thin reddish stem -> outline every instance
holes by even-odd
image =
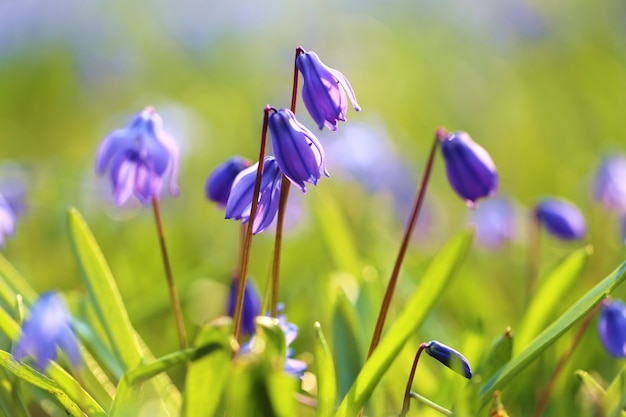
[[[410,241],[411,236],[418,218],[423,202],[432,169],[437,148],[443,134],[442,128],[436,132],[435,140],[433,142],[420,186],[418,190],[416,200],[410,218],[406,227],[398,255],[385,293],[372,338],[367,358],[370,357],[378,345],[380,341],[386,318],[397,282],[402,264]]]
[[[417,350],[407,382],[407,385],[405,391],[403,405],[400,415],[400,417],[405,417],[408,412],[410,407],[411,393],[411,388],[416,370],[417,365],[422,352],[429,345],[426,343],[422,343]]]
[[[244,295],[246,285],[248,268],[253,235],[252,230],[257,210],[264,162],[267,138],[268,118],[269,112],[273,110],[268,104],[264,110],[264,114],[257,172],[251,205],[251,209],[247,225],[241,257],[239,272],[238,289],[236,302],[233,321],[234,328],[233,333],[235,339],[238,340],[240,334]]]

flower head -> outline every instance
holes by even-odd
[[[449,368],[470,380],[472,377],[472,372],[469,363],[465,357],[455,350],[445,345],[433,340],[425,344],[425,352]]]
[[[22,334],[14,350],[14,356],[18,361],[30,355],[35,358],[35,366],[40,372],[44,371],[50,361],[55,360],[57,356],[57,346],[64,352],[74,366],[80,365],[81,359],[77,342],[71,324],[71,318],[65,307],[61,298],[56,292],[46,292],[40,296],[31,308],[30,317],[22,324]]]
[[[253,335],[256,331],[255,318],[260,314],[261,300],[259,295],[256,289],[249,279],[248,279],[245,286],[243,300],[242,319],[241,317],[242,330],[244,334]],[[235,277],[231,282],[227,310],[228,308],[228,315],[233,317],[235,311],[239,279]]]
[[[239,156],[233,156],[215,168],[208,178],[205,185],[205,193],[208,199],[216,203],[219,208],[225,208],[230,194],[233,182],[239,173],[251,165],[250,161]]]
[[[448,179],[452,187],[466,202],[470,207],[474,208],[478,199],[495,195],[498,187],[498,176],[495,165],[489,154],[479,145],[473,141],[466,132],[457,132],[445,134],[438,132],[442,151],[445,162]]]
[[[305,181],[316,185],[322,174],[328,175],[325,168],[323,148],[313,133],[297,121],[293,112],[288,109],[281,109],[273,112],[269,117],[268,125],[270,130],[272,147],[277,162],[284,175],[306,193]]]
[[[620,359],[626,357],[626,305],[620,300],[615,301],[605,300],[598,322],[598,331],[600,339],[604,347],[609,354]]]
[[[7,200],[0,193],[0,249],[4,246],[4,242],[6,237],[10,237],[14,234],[15,228],[16,216],[11,206]]]
[[[513,239],[516,233],[516,225],[515,210],[513,204],[508,199],[495,197],[484,202],[472,213],[472,222],[476,229],[476,239],[479,244],[487,248],[494,249]]]
[[[616,155],[603,160],[596,174],[593,191],[595,200],[603,204],[607,210],[621,214],[626,214],[626,157],[621,155]]]
[[[544,226],[548,232],[554,236],[564,240],[576,240],[584,238],[586,234],[586,223],[584,217],[576,206],[567,200],[558,198],[545,198],[536,205],[534,211],[534,215],[538,222]]]
[[[354,109],[360,111],[355,94],[348,80],[342,73],[323,64],[316,53],[303,51],[296,60],[296,64],[304,79],[304,84],[302,88],[302,95],[304,103],[309,113],[320,129],[325,125],[333,131],[337,129],[337,120],[345,121],[347,106],[347,94]]]
[[[282,180],[282,173],[274,157],[268,156],[264,159],[260,191],[257,209],[252,229],[253,234],[259,233],[266,229],[272,222],[278,210]],[[243,223],[247,223],[250,216],[258,163],[240,172],[234,181],[226,206],[225,218],[229,219],[242,220]]]
[[[161,118],[152,107],[147,107],[133,119],[127,128],[114,131],[105,138],[99,148],[96,160],[96,172],[102,175],[110,164],[110,176],[116,205],[123,205],[133,193],[144,205],[149,204],[153,198],[157,198],[161,190],[164,176],[169,172],[170,176],[169,190],[172,195],[176,195],[178,191],[177,181],[179,152],[176,144],[172,138],[163,130]]]

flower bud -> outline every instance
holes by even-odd
[[[206,180],[205,187],[205,193],[208,199],[216,203],[219,208],[225,208],[230,194],[233,182],[239,173],[250,166],[250,161],[239,156],[234,156],[216,167]]]
[[[465,357],[455,350],[434,340],[427,343],[425,347],[425,352],[449,368],[463,376],[469,379],[473,378],[469,363]]]
[[[621,301],[617,300],[615,301],[605,300],[598,322],[598,331],[600,339],[606,351],[611,355],[617,358],[622,358],[626,357],[626,305]]]
[[[544,226],[549,233],[558,238],[565,240],[576,240],[584,238],[586,234],[586,223],[584,217],[576,206],[567,200],[558,198],[546,198],[541,201],[535,206],[534,215],[538,222]]]

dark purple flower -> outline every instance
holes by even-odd
[[[250,161],[239,156],[234,156],[216,167],[209,176],[205,184],[205,193],[208,199],[216,203],[219,208],[225,208],[231,191],[232,184],[239,173],[251,165]]]
[[[495,165],[489,154],[479,145],[474,142],[466,132],[454,132],[440,136],[441,149],[444,157],[448,179],[452,187],[466,202],[469,207],[474,208],[478,199],[495,195],[498,187],[498,176]]]
[[[473,378],[469,363],[465,357],[454,349],[453,349],[434,340],[427,343],[425,348],[425,352],[449,368],[463,376],[469,379]]]
[[[514,206],[508,199],[496,197],[482,202],[476,210],[472,214],[472,222],[476,230],[476,239],[479,244],[490,249],[494,249],[499,247],[506,242],[513,239],[516,233],[516,219]]]
[[[264,160],[260,191],[257,209],[252,229],[253,234],[259,233],[266,229],[272,222],[278,210],[282,180],[282,173],[274,157],[267,156]],[[240,220],[244,223],[248,222],[250,215],[258,164],[258,163],[240,172],[238,176],[234,180],[230,195],[227,202],[226,208],[225,219],[231,219]]]
[[[355,94],[348,80],[342,73],[323,64],[316,53],[310,51],[301,53],[296,60],[296,64],[304,79],[304,84],[302,88],[302,95],[304,103],[309,113],[320,129],[325,125],[333,131],[337,129],[337,120],[345,121],[347,106],[346,92],[355,111],[360,111]]]
[[[179,150],[173,139],[163,130],[161,117],[156,113],[153,107],[148,107],[133,119],[127,128],[114,131],[105,138],[99,148],[96,160],[96,172],[102,175],[110,164],[110,174],[115,203],[122,206],[133,193],[144,205],[149,204],[153,198],[157,198],[162,188],[163,177],[169,172],[170,176],[169,190],[172,195],[178,195],[177,181]]]
[[[39,297],[31,309],[29,318],[23,323],[21,336],[14,350],[14,356],[16,360],[22,360],[29,355],[35,358],[35,366],[42,373],[50,362],[57,358],[57,346],[64,352],[74,366],[80,365],[81,359],[77,342],[71,324],[71,318],[65,307],[61,297],[55,292],[46,292]]]
[[[257,291],[249,279],[247,279],[244,292],[241,325],[242,330],[244,334],[252,335],[256,333],[255,318],[260,314],[261,300]],[[233,317],[235,311],[239,281],[236,277],[232,279],[227,307],[229,316]]]
[[[534,215],[538,222],[544,226],[549,233],[563,240],[576,240],[584,238],[586,234],[586,223],[584,217],[576,206],[567,200],[558,198],[545,198],[536,205],[534,211]]]
[[[603,160],[596,174],[593,191],[595,200],[602,203],[608,210],[620,214],[626,214],[626,157],[620,155],[609,157]]]
[[[604,300],[603,307],[598,322],[598,331],[600,339],[604,347],[609,354],[620,359],[626,357],[626,306],[623,302],[618,300],[614,301],[608,300]]]
[[[12,208],[7,200],[0,193],[0,250],[4,246],[5,238],[13,235],[15,230],[16,216]]]
[[[272,147],[277,162],[284,175],[306,193],[305,181],[316,185],[322,174],[328,175],[325,168],[323,148],[313,133],[297,121],[294,114],[288,109],[280,109],[270,114],[268,123],[271,136]]]

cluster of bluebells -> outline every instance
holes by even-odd
[[[251,230],[255,235],[265,230],[273,221],[278,210],[283,176],[306,193],[306,183],[317,184],[322,175],[329,175],[326,169],[324,149],[314,133],[297,120],[295,114],[289,109],[284,108],[280,109],[271,108],[268,117],[268,125],[274,156],[264,157],[256,217]],[[342,73],[323,64],[314,52],[307,52],[300,48],[296,64],[303,78],[302,98],[309,113],[320,129],[326,126],[332,130],[337,130],[337,121],[346,121],[347,95],[356,111],[360,110],[353,90],[347,79]],[[256,174],[259,167],[258,162],[250,167],[237,164],[231,159],[216,168],[210,175],[205,189],[208,199],[227,209],[224,217],[248,223],[250,217]]]

